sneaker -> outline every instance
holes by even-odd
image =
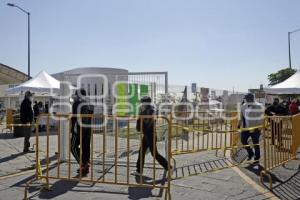
[[[29,151],[29,149],[24,149],[23,151],[24,153],[28,153]]]
[[[252,155],[248,155],[247,161],[251,161],[254,156],[254,154],[250,154]]]
[[[137,171],[133,171],[132,173],[131,171],[131,175],[138,176],[142,176],[142,174],[141,173]]]
[[[23,152],[24,153],[34,153],[36,151],[28,149],[24,149]]]
[[[258,165],[259,163],[260,158],[257,159],[255,158],[252,164],[253,165]]]
[[[77,173],[80,173],[81,170],[81,174],[84,175],[88,174],[89,172],[89,166],[90,165],[87,164],[83,165],[79,168],[77,169]]]

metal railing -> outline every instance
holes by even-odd
[[[143,124],[142,122],[141,133],[134,133],[137,118],[131,117],[106,116],[86,114],[75,115],[67,114],[60,114],[50,115],[44,114],[39,116],[36,123],[36,127],[41,117],[46,118],[46,142],[41,143],[38,129],[36,128],[36,173],[35,179],[31,180],[26,184],[25,193],[25,199],[28,199],[28,193],[31,183],[37,180],[46,180],[45,184],[46,188],[50,188],[49,179],[60,180],[118,185],[140,187],[157,188],[165,190],[165,199],[171,199],[170,187],[171,175],[170,154],[171,150],[170,141],[167,142],[167,155],[165,155],[168,165],[167,170],[158,167],[156,160],[157,154],[153,152],[153,159],[148,159],[145,163],[145,169],[143,175],[147,175],[151,176],[151,182],[144,180],[144,176],[131,176],[130,169],[136,168],[132,164],[136,162],[137,157],[131,152],[136,152],[138,146],[143,149]],[[76,133],[71,131],[71,125],[72,117],[76,117],[78,124],[77,129],[79,132],[79,144],[80,148],[79,159],[79,165],[77,164],[72,155],[72,135]],[[84,148],[88,147],[84,145],[86,134],[90,134],[90,150],[89,163],[90,169],[88,174],[84,174],[80,168],[77,174],[74,167],[83,165]],[[161,122],[168,125],[164,138],[170,138],[171,130],[171,125],[168,118],[161,116],[139,116],[141,121],[151,119],[156,127]],[[49,118],[55,116],[58,128],[57,133],[50,133],[49,128]],[[152,131],[153,141],[157,140],[157,135],[155,127]],[[157,144],[153,142],[153,149],[157,149],[157,145],[163,145],[163,143]],[[63,141],[63,134],[66,134],[68,141]],[[142,159],[142,152],[139,157]],[[62,130],[62,125],[66,128]],[[40,160],[45,160],[42,164]],[[67,153],[62,152],[67,150]]]

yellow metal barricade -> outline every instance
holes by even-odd
[[[209,151],[216,151],[215,158],[211,157],[207,162],[201,163],[195,163],[191,160],[187,160],[183,157],[177,157],[182,160],[183,163],[192,162],[191,166],[200,165],[208,165],[208,167],[201,168],[200,172],[198,173],[196,169],[192,167],[194,174],[190,173],[191,170],[188,170],[188,175],[186,176],[182,171],[181,176],[177,176],[177,169],[175,179],[180,179],[188,176],[197,175],[203,173],[221,170],[225,168],[233,167],[241,165],[257,163],[257,160],[247,161],[243,161],[247,158],[245,157],[237,163],[233,158],[239,151],[247,147],[261,146],[261,144],[251,144],[251,142],[247,145],[243,145],[241,142],[241,132],[246,131],[250,133],[263,129],[263,125],[259,125],[251,128],[238,128],[239,118],[237,112],[212,112],[209,111],[205,112],[183,112],[173,113],[170,118],[172,122],[172,155],[177,167],[176,156],[178,155],[195,153]],[[184,168],[189,168],[189,166],[185,164],[176,169],[182,168],[181,172]],[[223,151],[222,157],[218,156],[218,151]],[[230,154],[226,154],[229,150]]]
[[[6,109],[6,125],[7,123],[6,128],[9,129],[11,132],[13,128],[14,127],[10,124],[13,124],[13,109]]]
[[[300,146],[300,114],[296,115],[295,114],[292,118],[292,134],[293,138],[292,145],[292,152],[293,156],[295,156],[296,157],[298,150]]]
[[[237,130],[237,118],[236,113],[232,112],[187,112],[183,113],[179,112],[173,114],[171,118],[173,131],[172,136],[172,155],[176,155],[188,153],[192,153],[210,150],[217,150],[215,151],[223,150],[225,155],[225,150],[231,150],[233,146],[237,145],[236,141],[237,141],[239,137]]]
[[[261,180],[264,175],[269,176],[267,172],[295,158],[300,142],[300,115],[285,117],[265,117],[263,125],[246,129],[238,129],[238,122],[237,113],[230,112],[226,113],[187,113],[179,114],[181,118],[177,118],[176,113],[169,117],[157,116],[140,116],[140,132],[136,131],[137,126],[135,117],[128,117],[93,115],[89,114],[81,115],[62,114],[50,115],[45,114],[38,117],[46,117],[46,133],[42,135],[38,132],[38,119],[36,125],[36,178],[27,183],[25,191],[25,200],[28,196],[28,190],[31,183],[36,180],[45,180],[46,189],[50,189],[49,179],[94,183],[153,188],[165,190],[165,199],[171,199],[170,189],[171,173],[171,162],[172,156],[211,150],[220,150],[225,151],[230,150],[234,152],[247,146],[240,144],[240,132],[262,129],[261,136],[263,144],[263,164],[264,170],[261,174]],[[152,149],[166,149],[165,157],[168,163],[167,170],[159,166],[155,159],[160,155],[152,150],[153,158],[146,157],[145,167],[142,171],[143,176],[150,177],[151,181],[147,181],[141,176],[134,176],[129,172],[136,169],[136,160],[141,159],[140,168],[142,168],[143,153],[144,125],[145,120],[152,122],[155,127],[152,131]],[[79,134],[79,146],[83,148],[83,140],[84,134],[90,134],[90,140],[89,173],[86,175],[76,169],[83,163],[83,149],[80,147],[79,160],[79,165],[72,154],[73,142],[72,137],[74,133],[71,132],[72,121],[75,117],[79,124],[76,128]],[[49,131],[49,122],[51,118],[55,119],[58,129],[55,133]],[[90,120],[91,127],[85,127],[86,119]],[[63,144],[63,135],[67,137],[67,142]],[[225,168],[240,165],[232,163]],[[272,188],[272,182],[270,178],[270,188]],[[63,130],[62,126],[69,127]],[[64,151],[67,152],[64,158]]]
[[[280,166],[285,164],[287,162],[296,158],[297,149],[299,148],[300,142],[299,132],[300,130],[300,114],[295,116],[279,116],[265,117],[263,133],[264,137],[263,143],[264,153],[264,160],[263,165],[264,169],[261,173],[261,182],[263,182],[263,177],[267,176],[269,180],[269,186],[272,191],[272,178],[268,172],[273,169]]]
[[[171,142],[170,138],[171,130],[171,125],[168,117],[158,116],[139,116],[141,121],[150,120],[154,123],[154,127],[158,127],[162,124],[167,124],[167,131],[162,133],[157,133],[158,129],[154,128],[152,133],[153,141],[157,141],[160,138],[167,138],[167,155],[164,155],[168,163],[167,170],[159,166],[156,160],[158,153],[153,153],[153,159],[146,159],[144,169],[141,176],[134,176],[129,172],[136,169],[136,162],[138,158],[138,152],[143,150],[143,135],[146,133],[140,133],[136,131],[136,117],[130,117],[106,116],[101,115],[83,114],[74,115],[66,114],[44,115],[38,116],[46,118],[46,135],[41,136],[37,130],[36,135],[36,175],[35,179],[28,182],[25,191],[25,199],[28,198],[28,191],[31,183],[37,180],[44,179],[48,188],[50,189],[49,180],[61,180],[92,183],[99,183],[117,185],[154,188],[165,190],[165,199],[171,199],[170,187],[171,175]],[[86,134],[90,134],[90,139],[89,174],[83,174],[82,170],[75,170],[83,164],[83,159],[85,154],[83,148],[88,147],[84,145]],[[79,124],[76,128],[79,134],[79,144],[80,148],[79,159],[79,165],[75,158],[72,154],[74,146],[74,142],[73,137],[75,133],[71,133],[72,119]],[[49,131],[49,122],[50,118],[56,120],[58,131],[53,133]],[[165,145],[165,141],[153,142],[152,149],[160,149]],[[65,145],[62,145],[62,134],[67,134],[68,140]],[[63,132],[61,127],[67,124],[68,131]],[[62,158],[64,149],[67,151],[66,157]],[[145,176],[150,178],[151,181],[146,181]],[[141,123],[141,130],[143,130],[143,123]],[[143,154],[139,154],[141,160]],[[159,134],[166,134],[162,136]]]

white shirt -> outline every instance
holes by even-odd
[[[263,124],[264,113],[264,109],[263,105],[257,102],[252,102],[254,103],[246,103],[242,105],[241,110],[241,124],[242,124],[241,128],[249,128],[253,127],[260,126]]]

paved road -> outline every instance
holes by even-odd
[[[172,181],[171,188],[172,199],[202,199],[206,200],[223,199],[277,199],[271,196],[257,184],[246,179],[238,169],[234,169],[230,168],[207,173],[206,172],[221,166],[228,161],[222,157],[217,158],[214,151],[176,156],[176,169],[173,174],[174,180]],[[151,189],[106,185],[100,184],[92,185],[88,183],[83,183],[60,181],[51,181],[53,191],[40,192],[37,186],[30,189],[30,196],[34,199],[128,199],[163,199],[164,195],[163,191],[159,189]],[[25,154],[21,153],[23,142],[23,138],[12,138],[1,135],[0,144],[1,145],[0,170],[1,175],[5,175],[16,172],[20,172],[33,166],[35,161],[33,153],[29,154]],[[9,178],[0,178],[0,199],[6,200],[9,199],[22,199],[24,194],[24,184],[33,177],[33,172]],[[133,152],[131,156],[131,161],[135,162],[137,154]],[[120,168],[119,174],[125,176],[126,172]],[[41,137],[41,143],[45,144],[45,137]],[[51,152],[55,153],[55,148],[50,145]],[[146,160],[150,161],[152,158],[148,154]],[[257,181],[257,176],[253,175],[252,179]],[[294,178],[290,182],[294,182],[298,180]],[[162,153],[164,148],[160,147]],[[244,167],[242,171],[248,170]],[[188,177],[183,177],[187,175],[193,175]]]

